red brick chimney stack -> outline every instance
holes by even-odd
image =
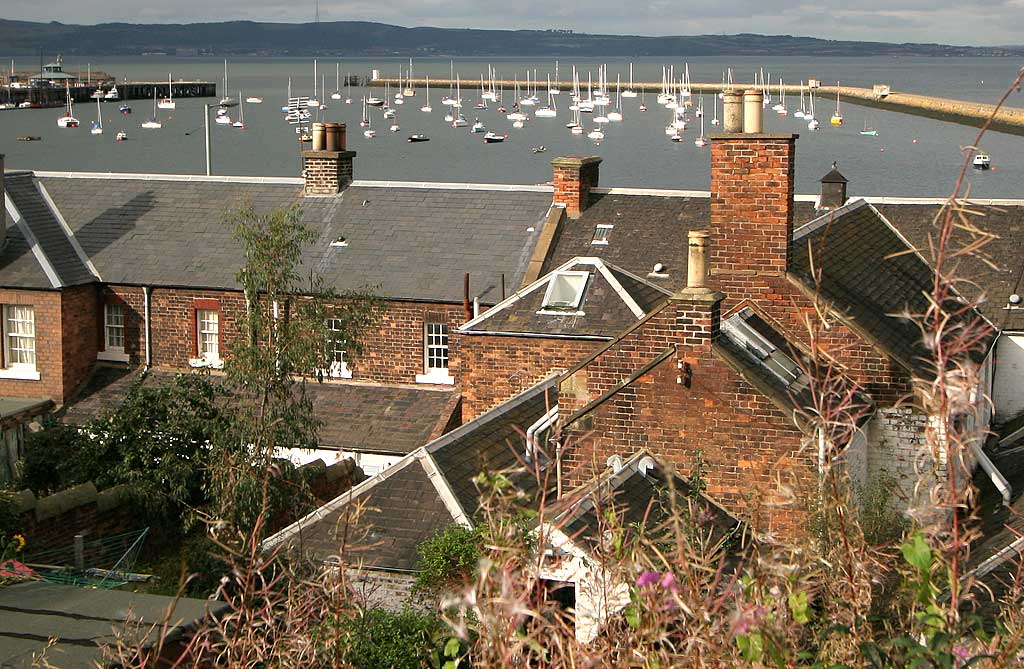
[[[763,132],[761,124],[760,93],[747,90],[743,96],[744,115],[743,130],[711,135],[711,215],[710,219],[711,249],[710,272],[711,276],[782,274],[788,269],[793,225],[793,206],[796,134],[771,134]],[[729,101],[735,104],[739,102],[737,94],[733,94]]]
[[[707,261],[709,253],[709,232],[702,230],[689,230],[688,235],[687,286],[675,294],[671,299],[676,306],[675,329],[680,339],[679,343],[689,351],[688,361],[693,362],[702,354],[710,353],[712,343],[719,333],[721,313],[721,303],[725,295],[706,286],[707,270]]]
[[[346,133],[345,124],[321,124],[314,132],[314,149],[302,151],[304,187],[304,195],[336,195],[345,189],[353,180],[353,162],[356,152],[346,150]]]
[[[600,157],[593,156],[589,157],[559,157],[552,161],[554,190],[553,201],[554,205],[564,205],[569,218],[578,218],[589,205],[590,191],[598,186],[599,178],[599,166],[602,161]]]

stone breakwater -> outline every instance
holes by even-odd
[[[838,88],[840,100],[846,103],[919,116],[980,128],[995,112],[995,104],[941,98],[894,91],[881,97],[871,89],[843,86]],[[1024,108],[1005,106],[996,112],[989,127],[994,131],[1024,136]],[[717,94],[723,90],[722,83],[691,83],[692,93],[708,93]],[[633,90],[656,94],[662,91],[662,83],[634,82]],[[474,99],[478,94],[479,81],[462,81],[463,98]],[[837,92],[836,86],[822,86],[815,89],[815,96],[820,100],[833,100]],[[455,85],[454,81],[446,79],[430,80],[431,86],[439,91]],[[398,79],[380,78],[367,83],[374,86],[398,85]],[[518,85],[514,80],[500,80],[493,83],[496,87],[508,90]],[[799,95],[800,87],[795,85],[783,85],[786,95]],[[563,91],[571,90],[571,82],[552,82]],[[425,80],[415,78],[411,83],[413,88],[420,89],[425,86]],[[749,84],[734,83],[731,88],[742,91],[753,86]],[[540,82],[538,95],[542,98],[546,82]],[[771,91],[774,96],[779,90],[778,85],[771,85]],[[519,87],[523,89],[526,82],[518,82]],[[410,83],[403,80],[402,85],[406,87]]]

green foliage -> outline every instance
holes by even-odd
[[[907,519],[894,508],[893,502],[896,489],[896,479],[890,475],[882,473],[875,476],[864,486],[854,485],[854,497],[858,501],[859,523],[866,542],[872,545],[880,545],[898,541],[909,528],[910,524]]]
[[[418,564],[418,574],[414,589],[418,592],[437,594],[452,586],[460,584],[471,577],[482,554],[482,537],[479,530],[466,528],[458,524],[450,524],[425,541],[419,546],[420,560]]]
[[[0,544],[12,536],[18,530],[19,518],[15,506],[13,491],[0,489]]]
[[[54,424],[36,432],[26,431],[25,454],[21,463],[19,487],[31,489],[37,496],[44,496],[90,480],[95,470],[94,462],[84,455],[90,452],[88,437],[76,427],[62,424]]]
[[[337,617],[328,622],[324,634],[332,634],[340,637],[341,658],[332,658],[328,664],[369,669],[422,669],[433,666],[443,669],[456,669],[460,651],[451,645],[452,639],[446,636],[447,629],[443,622],[435,616],[407,610],[400,613],[393,613],[380,609],[368,609],[352,617]]]

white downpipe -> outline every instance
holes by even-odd
[[[528,428],[526,434],[526,458],[532,461],[535,457],[536,453],[536,434],[541,431],[551,426],[558,417],[558,406],[554,405],[548,412],[543,415]]]
[[[144,324],[145,346],[145,368],[148,370],[152,365],[151,328],[151,288],[148,286],[144,286]]]
[[[1012,494],[1012,488],[1005,477],[1001,473],[979,445],[976,440],[971,440],[971,449],[977,458],[980,465],[995,486],[1001,494],[1004,506],[1010,506]]]

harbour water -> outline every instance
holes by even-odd
[[[455,60],[455,69],[463,81],[464,113],[471,125],[477,116],[490,130],[510,136],[504,143],[487,145],[467,128],[454,129],[442,120],[447,108],[439,102],[448,89],[431,88],[432,115],[421,113],[424,91],[397,108],[400,131],[392,133],[378,110],[371,113],[377,138],[365,139],[359,126],[363,89],[352,88],[353,105],[329,98],[335,90],[335,61],[318,61],[326,86],[324,120],[348,123],[349,148],[357,151],[356,176],[365,179],[538,184],[550,179],[550,159],[559,155],[601,155],[602,186],[707,189],[709,149],[693,145],[701,123],[692,116],[681,143],[670,142],[663,131],[670,114],[647,95],[648,113],[638,112],[640,99],[623,100],[624,122],[606,125],[606,137],[601,143],[568,133],[568,94],[557,96],[558,118],[530,120],[524,129],[514,129],[492,102],[488,110],[473,109],[479,97],[479,77],[491,62],[502,77],[525,80],[527,69],[542,79],[555,68],[552,60]],[[836,128],[828,124],[835,100],[817,99],[815,112],[822,129],[812,133],[801,120],[765,112],[767,132],[798,132],[797,192],[815,193],[818,179],[835,160],[849,179],[851,194],[934,197],[949,194],[977,129],[950,123],[843,104],[844,125]],[[74,111],[83,124],[76,130],[56,128],[57,109],[0,111],[0,153],[6,153],[8,167],[40,170],[201,174],[204,170],[203,108],[217,99],[181,99],[174,110],[160,110],[162,130],[143,130],[139,124],[154,112],[152,101],[135,100],[132,116],[119,115],[116,104],[102,104],[105,134],[93,137],[88,126],[96,115],[95,105],[77,105]],[[688,58],[692,81],[719,81],[724,67],[733,67],[737,80],[748,81],[760,67],[791,84],[813,76],[827,83],[869,87],[875,83],[889,83],[894,90],[995,103],[1009,85],[1021,63],[1013,59],[767,58]],[[229,61],[231,94],[264,97],[263,105],[245,105],[245,129],[213,125],[213,173],[223,175],[299,176],[301,144],[280,113],[290,76],[294,95],[312,93],[312,59],[234,58]],[[984,138],[981,148],[992,155],[993,171],[970,174],[970,194],[978,198],[1024,197],[1024,137],[993,133]],[[221,82],[224,61],[215,58],[95,57],[92,66],[131,80],[161,80],[170,72],[175,78]],[[340,72],[367,76],[373,68],[390,77],[409,64],[406,59],[343,60]],[[448,77],[450,64],[447,59],[414,60],[414,76]],[[634,79],[659,82],[663,60],[635,60]],[[596,74],[599,61],[559,62],[559,77],[569,80],[572,66]],[[628,78],[628,61],[609,61],[609,79]],[[431,142],[407,143],[411,133],[428,134]],[[1024,107],[1024,95],[1013,93],[1008,104]],[[38,143],[14,141],[23,134],[43,137]],[[865,123],[878,130],[878,137],[861,136]],[[34,64],[27,59],[16,62],[17,69],[31,69]],[[118,130],[128,131],[128,141],[114,142]],[[703,100],[710,121],[713,99]],[[787,106],[794,112],[799,101],[788,97]],[[535,154],[530,148],[544,145],[548,150]],[[506,91],[505,104],[510,108],[512,95]],[[683,58],[674,63],[680,75]]]

